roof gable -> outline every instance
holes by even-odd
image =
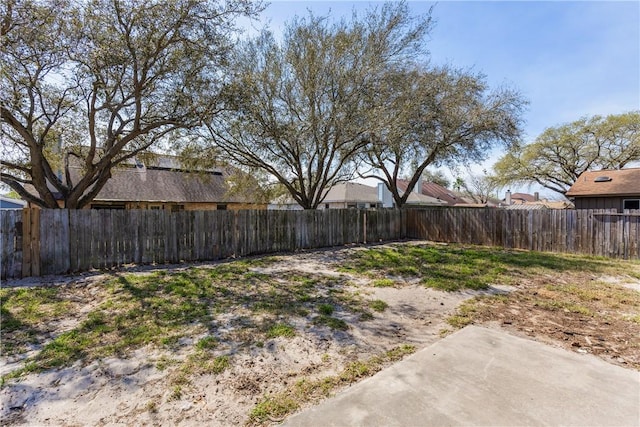
[[[532,202],[536,201],[536,200],[535,196],[530,194],[524,193],[512,193],[511,195],[511,199],[512,201],[517,200],[521,200],[524,202]]]
[[[570,189],[567,191],[566,196],[572,197],[605,196],[640,196],[640,168],[628,168],[630,169],[590,171],[586,171],[582,173]]]
[[[458,204],[466,202],[462,198],[454,194],[454,192],[433,182],[422,182],[420,193],[438,200],[443,201],[452,206]],[[398,188],[402,192],[406,191],[409,181],[400,178],[396,183]]]
[[[368,203],[379,203],[378,197],[377,188],[358,183],[347,182],[332,186],[329,190],[322,203],[337,203],[341,202]]]

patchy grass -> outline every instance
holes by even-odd
[[[394,280],[384,276],[413,278],[421,280],[425,286],[446,291],[456,291],[464,289],[481,290],[497,284],[510,285],[516,282],[518,278],[534,274],[565,272],[587,272],[603,274],[618,274],[625,263],[608,259],[564,254],[554,254],[484,247],[455,245],[426,245],[388,245],[384,247],[358,251],[342,269],[347,272],[365,275],[374,278],[373,286],[394,286]]]
[[[349,364],[337,375],[317,379],[303,378],[282,392],[264,396],[261,400],[252,410],[250,414],[250,424],[258,424],[280,421],[306,403],[313,402],[329,396],[339,387],[347,385],[374,374],[379,371],[387,364],[400,360],[406,356],[415,352],[415,347],[410,345],[402,345],[377,356],[361,361],[355,361]]]
[[[383,312],[388,308],[388,304],[387,303],[383,301],[378,299],[379,300],[374,300],[369,302],[369,307],[373,310],[377,312]]]
[[[372,282],[372,286],[377,287],[393,287],[397,284],[396,283],[393,279],[376,279]]]
[[[196,349],[201,350],[210,350],[216,348],[218,344],[218,340],[214,337],[212,336],[208,336],[206,337],[201,339],[195,344]]]
[[[473,316],[477,309],[477,299],[473,299],[462,302],[458,307],[455,314],[451,316],[447,319],[447,323],[455,328],[462,328],[472,323],[474,318]]]
[[[361,315],[362,320],[366,320],[367,302],[360,296],[344,289],[344,280],[320,275],[303,275],[288,273],[275,276],[253,271],[254,266],[265,266],[277,261],[276,256],[265,259],[252,259],[221,264],[213,268],[192,268],[175,272],[160,271],[146,274],[122,274],[101,285],[101,293],[94,307],[69,330],[50,339],[41,327],[54,320],[61,319],[69,312],[70,302],[64,298],[64,287],[28,289],[1,289],[0,294],[2,300],[3,354],[23,351],[29,346],[40,346],[41,350],[26,361],[23,367],[9,374],[4,379],[17,377],[25,373],[69,366],[80,360],[87,364],[97,359],[116,355],[123,357],[130,351],[149,345],[170,350],[186,346],[180,339],[201,335],[206,337],[191,345],[196,354],[216,348],[219,338],[238,340],[240,345],[251,345],[276,336],[290,337],[296,332],[285,320],[261,329],[252,318],[254,314],[272,323],[270,319],[304,317],[315,311],[321,313],[315,323],[325,325],[335,330],[345,330],[349,326],[342,320],[332,317],[333,312],[338,308],[342,311]],[[235,328],[224,337],[214,337],[211,333],[218,317],[237,309],[248,311],[249,316],[234,320]],[[209,367],[214,372],[218,367]]]
[[[332,305],[328,304],[320,304],[318,307],[318,312],[322,315],[328,316],[332,315],[335,309]]]
[[[64,317],[72,307],[72,303],[64,297],[58,288],[50,287],[38,288],[0,289],[0,314],[3,338],[0,342],[0,353],[4,355],[10,355],[24,352],[29,344],[37,344],[37,336],[47,332],[47,325]]]
[[[325,315],[319,315],[313,319],[313,323],[317,325],[323,325],[328,327],[333,330],[341,330],[343,331],[348,329],[349,327],[347,323],[344,320],[329,316]]]
[[[294,327],[287,324],[279,323],[268,328],[267,334],[267,338],[271,338],[282,337],[290,338],[294,337],[296,333]]]
[[[231,261],[214,267],[191,268],[173,272],[117,274],[109,281],[93,285],[80,300],[72,288],[0,289],[3,327],[1,343],[3,355],[34,350],[21,368],[8,374],[3,380],[31,372],[80,365],[108,356],[126,357],[131,351],[148,346],[166,355],[150,361],[167,376],[166,393],[160,401],[150,400],[148,411],[164,414],[160,407],[166,398],[190,400],[196,393],[194,379],[202,375],[220,375],[230,368],[242,373],[247,353],[260,354],[273,349],[269,339],[318,332],[306,330],[312,323],[332,330],[322,330],[322,336],[331,335],[338,341],[350,335],[337,332],[359,327],[351,320],[365,321],[389,309],[386,302],[355,291],[347,278],[293,271],[269,274],[262,268],[279,260],[277,257]],[[342,270],[371,277],[373,287],[401,287],[407,277],[411,282],[449,291],[484,288],[500,284],[514,285],[516,291],[506,295],[481,296],[461,304],[442,335],[472,323],[497,322],[527,332],[561,340],[569,346],[589,346],[590,352],[605,352],[628,360],[629,366],[640,367],[640,296],[638,292],[598,281],[602,275],[639,277],[640,264],[603,259],[448,245],[388,245],[359,251]],[[344,366],[344,359],[322,356],[322,364],[331,362],[330,372],[337,374],[325,377],[328,366],[307,367],[279,386],[286,391],[263,394],[268,379],[258,380],[246,402],[253,402],[256,396],[262,396],[251,413],[251,423],[277,421],[301,406],[333,393],[337,388],[371,375],[385,364],[410,352],[406,347],[371,359],[356,361]],[[212,381],[226,381],[230,375],[224,375]]]

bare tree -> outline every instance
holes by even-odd
[[[25,199],[42,207],[82,208],[95,197],[110,177],[112,168],[185,129],[190,129],[211,118],[220,108],[218,96],[224,75],[220,68],[226,64],[232,44],[235,17],[253,15],[258,8],[248,0],[232,0],[224,2],[189,0],[175,2],[119,0],[97,0],[82,2],[63,0],[10,0],[2,5],[2,72],[1,119],[3,126],[2,180]],[[74,164],[80,172],[78,179],[70,172]]]
[[[494,176],[488,174],[486,170],[483,170],[482,174],[474,173],[468,170],[467,178],[464,182],[464,192],[478,203],[485,204],[489,202],[491,198],[496,196],[496,192],[500,187]]]
[[[415,67],[389,71],[372,99],[372,110],[377,111],[376,126],[371,129],[370,144],[360,158],[370,170],[360,176],[379,179],[388,187],[393,196],[396,206],[402,207],[427,166],[484,160],[490,148],[497,143],[513,144],[517,142],[521,131],[521,115],[525,102],[517,92],[505,88],[489,90],[484,76],[445,67],[413,66]],[[397,181],[401,173],[411,176],[405,192],[398,188]]]
[[[264,170],[277,179],[304,209],[315,209],[325,197],[330,187],[353,176],[355,166],[351,162],[354,156],[368,141],[368,134],[374,116],[366,100],[378,86],[377,82],[387,68],[405,61],[422,52],[422,42],[431,25],[429,16],[412,19],[405,3],[388,3],[381,8],[369,10],[363,17],[355,14],[350,21],[330,22],[328,18],[312,16],[296,19],[288,25],[280,42],[269,31],[242,47],[234,63],[235,83],[230,89],[229,111],[209,122],[210,139],[221,154],[246,167]]]
[[[640,110],[606,117],[598,116],[581,119],[571,123],[546,129],[534,142],[523,147],[513,147],[493,166],[500,185],[537,183],[544,187],[563,195],[584,171],[602,169],[620,169],[632,162],[640,160]]]

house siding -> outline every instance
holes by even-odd
[[[634,197],[575,197],[574,204],[576,209],[615,209],[618,211],[622,211],[623,199],[636,198]]]

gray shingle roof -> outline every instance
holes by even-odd
[[[191,203],[248,203],[252,202],[249,197],[231,196],[227,194],[228,188],[225,182],[225,176],[221,173],[194,173],[164,169],[117,167],[112,170],[112,176],[93,201],[135,201]],[[72,176],[80,173],[79,169],[72,168]]]
[[[378,199],[377,188],[358,183],[346,182],[331,187],[322,203],[342,202],[379,203]]]

